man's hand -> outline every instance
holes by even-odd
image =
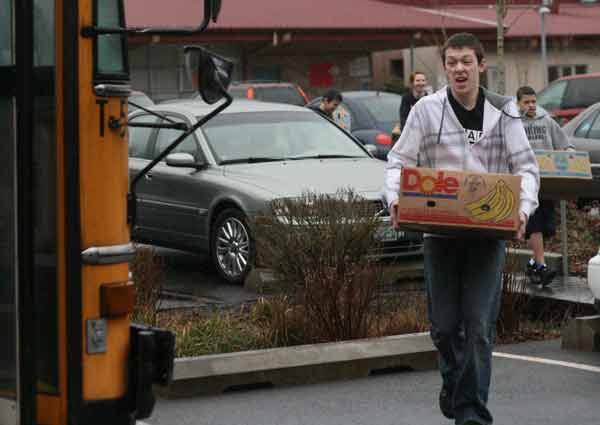
[[[522,240],[525,234],[526,224],[527,226],[528,217],[525,213],[521,211],[519,214],[520,222],[520,224],[516,234],[516,239],[521,240]]]
[[[394,200],[389,210],[389,211],[391,219],[391,224],[393,228],[397,230],[399,227],[399,225],[397,221],[398,205],[398,200]]]

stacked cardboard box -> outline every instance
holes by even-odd
[[[540,170],[541,185],[539,199],[546,199],[563,200],[576,199],[579,197],[586,197],[586,193],[591,186],[592,180],[592,174],[588,152],[537,150],[535,152]]]

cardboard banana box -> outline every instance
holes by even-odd
[[[399,197],[399,205],[397,219],[403,228],[422,231],[427,233],[479,237],[491,237],[501,239],[513,239],[519,226],[520,176],[511,175],[465,172],[423,168],[404,168],[402,172]]]
[[[584,197],[591,187],[592,181],[592,172],[588,152],[578,151],[568,151],[534,150],[540,171],[541,186],[539,195],[540,199],[548,199],[561,200],[576,199],[579,197]]]

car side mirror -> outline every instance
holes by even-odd
[[[184,46],[184,54],[186,67],[186,71],[193,85],[198,91],[204,101],[208,104],[213,104],[226,96],[228,88],[231,82],[233,70],[233,63],[227,59],[215,54],[200,46]]]
[[[194,169],[202,168],[204,164],[197,161],[194,156],[188,153],[181,152],[177,153],[172,153],[168,155],[165,159],[167,165],[169,166],[183,168],[196,168]]]
[[[365,149],[373,156],[375,156],[378,150],[378,149],[375,145],[371,144],[364,144]]]

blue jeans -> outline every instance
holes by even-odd
[[[505,242],[491,239],[460,239],[433,237],[425,237],[424,269],[428,300],[429,315],[431,323],[431,337],[439,352],[439,365],[444,387],[451,395],[457,425],[461,425],[469,420],[488,425],[492,423],[492,417],[486,406],[490,384],[492,351],[502,292],[501,285],[505,254]]]

